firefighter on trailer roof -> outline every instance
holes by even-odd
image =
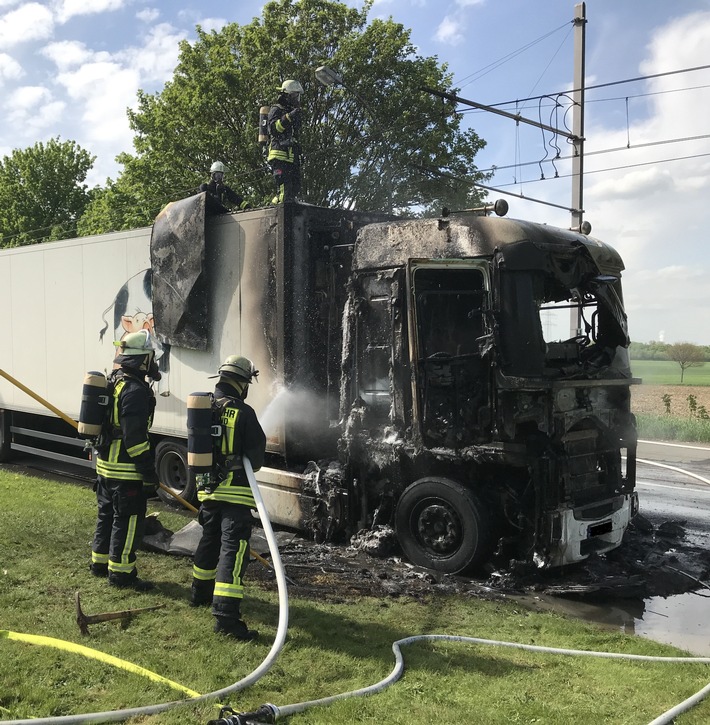
[[[277,192],[271,203],[278,203],[295,200],[301,191],[301,155],[298,137],[301,126],[301,116],[300,99],[304,89],[297,80],[285,80],[280,87],[280,94],[276,102],[269,111],[267,122],[269,145],[267,160],[273,175]]]

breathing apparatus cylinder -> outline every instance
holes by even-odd
[[[270,110],[270,106],[261,106],[259,112],[259,125],[258,140],[259,144],[264,145],[268,144],[269,139],[268,132],[268,115]]]
[[[211,394],[204,392],[197,392],[189,395],[187,400],[188,466],[196,475],[212,472],[213,460],[212,402]]]
[[[83,384],[78,429],[79,436],[86,439],[92,439],[98,437],[102,429],[109,403],[109,396],[107,390],[107,377],[100,371],[91,371],[86,373]]]

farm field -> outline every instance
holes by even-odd
[[[681,373],[680,367],[677,362],[669,361],[637,360],[631,360],[631,366],[632,374],[636,377],[642,379],[644,384],[657,385],[681,385],[680,379]],[[682,386],[710,386],[710,363],[706,363],[700,367],[694,367],[686,369],[683,378]]]

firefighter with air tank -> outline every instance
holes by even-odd
[[[251,381],[259,375],[249,358],[232,354],[219,368],[214,394],[195,393],[188,397],[188,465],[195,472],[200,505],[198,520],[202,527],[202,536],[194,555],[190,605],[195,606],[211,606],[215,620],[214,631],[244,641],[254,640],[258,634],[247,627],[241,616],[241,604],[243,597],[243,581],[249,558],[252,523],[252,510],[257,507],[243,464],[242,456],[247,456],[254,470],[258,470],[264,462],[266,438],[255,412],[245,401]]]
[[[107,380],[99,373],[89,373],[87,377],[92,382],[102,381],[105,387],[104,406],[93,432],[98,434],[94,442],[97,455],[97,478],[95,486],[98,512],[92,547],[90,570],[96,576],[106,576],[110,585],[142,591],[153,589],[153,583],[137,578],[136,551],[142,540],[148,498],[155,494],[158,486],[153,449],[148,432],[153,420],[155,397],[148,380],[160,380],[150,333],[146,329],[128,335],[114,344],[119,348],[113,364],[117,365]],[[79,433],[83,433],[81,419],[87,417],[86,410],[90,402],[87,389],[93,387],[85,382]]]
[[[301,188],[301,155],[298,137],[301,126],[301,115],[300,100],[303,89],[298,81],[290,79],[282,83],[277,101],[269,110],[265,123],[268,141],[268,151],[267,160],[272,172],[277,191],[272,203],[296,200]]]

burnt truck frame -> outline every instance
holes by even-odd
[[[386,216],[293,203],[205,219],[204,194],[168,206],[152,228],[0,251],[0,279],[14,280],[4,306],[19,310],[35,297],[58,318],[67,290],[48,282],[42,287],[21,282],[21,270],[62,269],[64,255],[72,268],[73,313],[79,305],[87,330],[86,349],[59,374],[49,365],[23,381],[42,380],[41,394],[77,419],[82,376],[113,354],[89,337],[91,310],[106,307],[96,290],[122,282],[149,266],[156,331],[170,354],[169,383],[158,398],[153,434],[160,480],[186,498],[194,497],[194,477],[187,468],[186,401],[191,392],[205,390],[223,358],[238,351],[253,359],[261,374],[248,395],[267,432],[267,463],[256,475],[273,522],[323,540],[342,540],[362,529],[392,524],[404,554],[416,564],[447,572],[467,571],[497,556],[559,567],[617,547],[637,506],[635,487],[636,431],[630,404],[629,342],[621,290],[622,259],[611,247],[588,236],[544,225],[468,212],[432,219],[396,220]],[[0,381],[0,461],[16,449],[61,458],[60,445],[80,443],[66,425]],[[1,368],[49,357],[59,336],[47,330],[47,335],[0,352]],[[106,284],[85,279],[120,257],[121,275]],[[580,331],[569,336],[571,310],[578,310]]]

